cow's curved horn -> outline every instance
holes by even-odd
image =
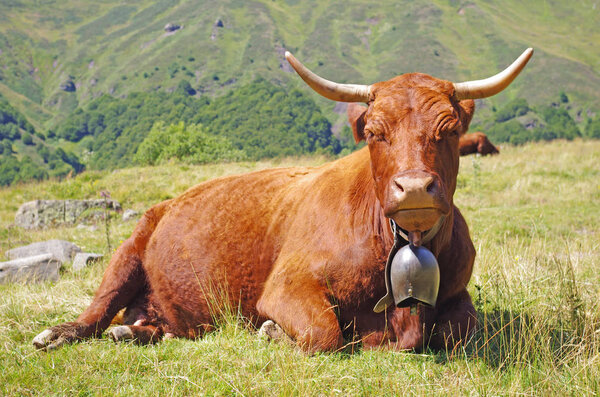
[[[486,79],[459,83],[454,83],[454,87],[455,91],[454,96],[458,100],[483,98],[492,96],[504,90],[518,75],[525,66],[533,54],[533,48],[528,48],[512,64],[503,71],[493,76]]]
[[[305,82],[314,90],[321,95],[331,100],[343,102],[368,102],[370,95],[370,85],[340,84],[325,79],[315,74],[307,68],[293,56],[290,52],[286,51],[285,56],[287,60]]]

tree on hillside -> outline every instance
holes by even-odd
[[[245,159],[246,155],[242,150],[236,149],[225,137],[209,135],[204,127],[198,124],[187,125],[183,122],[167,126],[162,122],[156,122],[145,140],[141,143],[134,159],[141,164],[153,165],[172,159],[177,159],[184,162],[197,164],[228,161],[239,161]]]
[[[318,152],[337,153],[341,150],[340,142],[332,135],[330,124],[312,99],[297,90],[288,91],[261,78],[211,101],[206,97],[196,98],[189,82],[183,80],[171,95],[165,92],[133,93],[123,99],[104,96],[92,101],[86,109],[73,112],[57,130],[57,135],[65,139],[78,142],[92,152],[90,162],[91,168],[117,168],[133,164],[139,146],[149,134],[156,122],[162,121],[165,126],[181,123],[205,125],[207,135],[222,137],[237,150],[243,152],[248,159],[258,159],[267,157],[288,156]]]
[[[589,138],[600,139],[600,115],[599,115],[594,119],[588,119],[587,122],[585,129],[585,137]]]
[[[515,144],[521,144],[533,139],[533,135],[520,123],[516,120],[512,119],[506,122],[493,124],[486,132],[486,133],[491,141],[499,143],[504,142],[509,142]]]
[[[311,98],[297,90],[288,91],[272,84],[263,79],[258,79],[251,83],[214,100],[193,120],[209,127],[211,132],[228,137],[235,147],[244,150],[251,159],[281,156],[290,156],[316,152],[337,153],[341,150],[338,140],[331,134],[331,125]]]
[[[539,138],[545,140],[550,140],[560,138],[570,140],[582,136],[577,125],[565,109],[551,106],[545,106],[538,110],[538,112],[543,118],[547,126],[539,131]]]
[[[504,122],[509,120],[526,114],[530,109],[526,99],[522,98],[517,98],[510,101],[501,109],[496,113],[495,120],[497,122]]]

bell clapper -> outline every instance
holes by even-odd
[[[409,232],[408,236],[409,242],[412,246],[418,247],[421,246],[422,236],[422,232],[420,231],[411,231],[413,232]]]

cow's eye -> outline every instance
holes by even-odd
[[[375,133],[371,130],[366,128],[365,133],[365,138],[367,142],[367,143],[376,142],[387,142],[387,140],[384,134],[379,133]]]
[[[458,136],[459,132],[460,123],[458,118],[452,117],[445,117],[441,123],[440,122],[438,137],[440,140],[444,137]]]

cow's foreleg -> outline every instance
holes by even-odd
[[[98,336],[108,327],[118,311],[129,304],[146,286],[145,277],[135,245],[134,236],[122,244],[113,256],[100,285],[90,306],[79,316],[75,322],[68,322],[47,329],[34,338],[33,343],[38,349],[52,350],[65,343],[69,343],[86,338]]]
[[[325,292],[318,286],[305,284],[287,279],[277,283],[270,279],[257,305],[260,315],[271,319],[283,329],[287,335],[294,339],[301,348],[310,353],[321,351],[334,351],[342,347],[343,343],[342,332],[333,306],[326,297]]]
[[[476,312],[466,289],[457,296],[444,302],[443,304],[436,308],[436,313],[435,322],[431,334],[429,346],[435,349],[452,349],[457,346],[465,343],[475,330],[477,323]]]

